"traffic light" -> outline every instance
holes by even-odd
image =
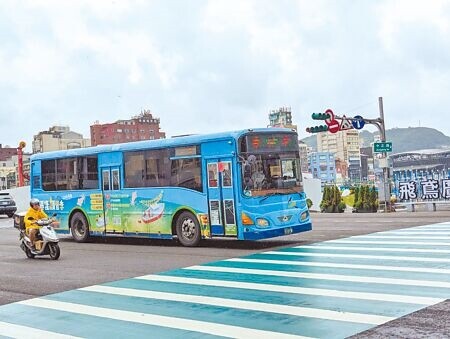
[[[326,125],[320,125],[318,126],[310,127],[306,128],[306,132],[311,133],[316,133],[328,131],[328,126]]]
[[[332,116],[328,113],[312,113],[312,119],[317,120],[325,120],[330,118]]]

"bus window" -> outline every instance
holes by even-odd
[[[112,190],[119,190],[120,188],[120,183],[119,170],[117,169],[115,169],[111,171],[112,179]]]
[[[164,161],[169,157],[168,150],[154,150],[127,152],[125,154],[125,166],[124,170],[125,176],[125,187],[129,188],[146,187],[154,187],[167,186],[168,182],[166,174],[167,172],[167,167],[169,163]]]
[[[46,191],[67,190],[87,189],[98,188],[98,179],[97,156],[87,156],[89,157],[64,158],[53,160],[43,160],[41,164],[42,178],[42,189]]]
[[[217,163],[209,163],[208,166],[208,183],[209,187],[214,188],[218,187],[218,167]]]
[[[266,153],[262,154],[252,154],[248,156],[242,167],[242,180],[244,192],[248,195],[254,196],[257,195],[262,195],[272,192],[270,191],[280,192],[280,189],[289,189],[285,192],[292,192],[292,190],[300,192],[303,190],[302,185],[302,179],[299,170],[299,158],[297,154],[293,153]]]
[[[56,160],[43,160],[41,164],[42,178],[42,186],[43,190],[48,191],[52,191],[56,190],[56,167],[55,169],[56,164]]]
[[[102,186],[104,191],[110,190],[110,171],[108,170],[103,170],[102,174],[103,180],[103,184]]]
[[[172,160],[171,165],[171,186],[183,187],[195,190],[202,192],[203,190],[201,176],[201,167],[200,158],[187,158],[183,159],[176,159]]]
[[[125,176],[125,187],[129,188],[144,187],[144,154],[143,150],[138,152],[129,152],[125,153],[125,164],[124,168]]]

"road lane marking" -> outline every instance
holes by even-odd
[[[80,290],[118,295],[180,302],[193,303],[205,305],[242,309],[253,311],[267,312],[304,317],[365,324],[377,325],[396,319],[391,317],[342,311],[334,311],[317,308],[313,308],[266,303],[233,299],[228,299],[216,297],[201,296],[173,293],[132,289],[106,286],[90,286],[92,287],[81,288]]]
[[[384,293],[360,292],[356,292],[314,288],[310,288],[278,285],[259,283],[251,283],[236,281],[231,281],[197,278],[190,278],[173,276],[157,275],[148,275],[135,278],[145,280],[163,282],[179,283],[206,286],[220,287],[242,289],[257,290],[262,291],[321,296],[368,300],[393,302],[426,305],[430,305],[439,303],[446,300],[442,298],[426,297],[406,295],[400,295]]]
[[[266,252],[257,253],[260,255],[274,255],[301,256],[320,257],[343,258],[373,259],[384,260],[404,261],[425,262],[446,263],[450,263],[450,258],[436,258],[414,257],[389,256],[381,255],[372,255],[350,254],[328,253],[320,253],[289,251],[268,251]]]
[[[395,271],[399,271],[421,273],[446,274],[450,274],[450,269],[431,268],[413,267],[390,266],[378,265],[349,264],[336,263],[318,262],[293,261],[289,260],[252,259],[242,258],[232,258],[230,259],[226,259],[223,261],[238,262],[260,263],[273,264],[289,265],[300,266],[305,266],[322,267],[355,269],[376,270]]]
[[[383,284],[402,285],[426,287],[450,288],[450,282],[406,279],[370,277],[362,276],[337,275],[331,274],[309,273],[283,271],[252,269],[226,267],[210,266],[196,266],[185,267],[181,269],[186,270],[194,270],[231,273],[248,274],[274,276],[287,277],[311,279],[341,281],[366,283]]]
[[[407,248],[400,248],[378,247],[358,247],[332,246],[317,244],[319,245],[304,245],[295,247],[293,248],[312,249],[320,249],[333,250],[356,251],[372,251],[376,252],[381,251],[392,252],[423,253],[446,254],[450,253],[450,250],[442,249],[429,249]]]
[[[53,339],[76,339],[81,337],[72,336],[48,331],[26,326],[9,323],[4,322],[0,321],[0,336],[5,336],[13,338],[19,338],[40,339],[44,338]]]
[[[442,236],[431,237],[413,236],[399,236],[379,235],[361,235],[357,236],[354,236],[349,239],[362,239],[366,238],[371,239],[403,239],[422,240],[449,240],[450,242],[450,237],[440,237]]]
[[[253,329],[230,325],[187,319],[149,314],[147,313],[110,309],[106,308],[52,300],[40,298],[36,298],[18,302],[18,304],[73,313],[136,323],[198,332],[214,335],[235,338],[248,338],[252,337],[263,338],[309,338],[300,336],[277,332]]]
[[[429,232],[421,230],[411,231],[413,230],[406,230],[404,231],[393,231],[377,232],[377,234],[382,233],[387,233],[396,235],[400,235],[404,234],[409,235],[446,235],[450,236],[450,231],[448,232],[443,232],[439,231],[433,232]]]
[[[325,242],[326,244],[330,243],[347,244],[356,244],[387,245],[410,245],[443,246],[450,246],[450,242],[429,242],[407,241],[376,241],[351,239],[345,240],[337,239],[339,240],[330,240]]]

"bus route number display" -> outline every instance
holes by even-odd
[[[273,134],[269,135],[260,134],[256,135],[251,135],[247,136],[247,152],[282,151],[293,150],[297,150],[298,146],[298,142],[296,134]]]

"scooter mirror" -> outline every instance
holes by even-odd
[[[56,217],[57,215],[57,213],[53,213],[52,216],[52,217]]]

